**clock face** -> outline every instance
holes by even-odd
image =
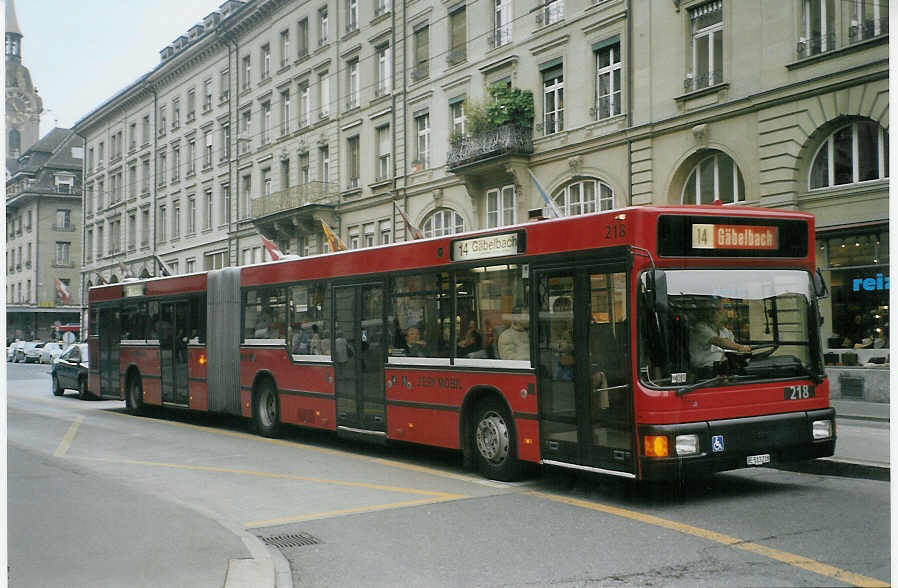
[[[11,124],[20,124],[29,118],[34,112],[34,104],[30,96],[19,88],[8,88],[6,94],[6,113],[8,120]]]

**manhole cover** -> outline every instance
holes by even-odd
[[[321,540],[311,535],[304,533],[295,533],[291,534],[286,534],[270,536],[261,538],[265,544],[282,549],[301,547],[318,544],[320,544]]]

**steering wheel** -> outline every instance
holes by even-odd
[[[774,343],[769,343],[767,344],[761,344],[752,346],[751,350],[748,355],[751,360],[763,359],[770,356],[778,349],[779,345]]]

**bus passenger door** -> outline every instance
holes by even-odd
[[[385,432],[385,397],[383,368],[384,358],[383,286],[379,284],[365,284],[363,285],[339,286],[334,288],[335,324],[332,352],[335,374],[336,426],[367,431]]]
[[[568,269],[538,273],[537,365],[540,390],[541,456],[546,460],[630,473],[634,472],[632,429],[632,405],[629,371],[629,337],[626,301],[626,271]]]
[[[90,390],[93,394],[119,397],[120,393],[120,312],[118,308],[108,307],[110,308],[99,307],[99,324],[100,390]]]
[[[158,326],[158,332],[160,347],[160,358],[162,393],[162,402],[184,405],[188,405],[187,351],[189,302],[185,301],[160,303],[160,320]]]

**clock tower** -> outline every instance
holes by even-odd
[[[14,0],[7,0],[5,19],[6,26],[5,33],[6,104],[5,118],[6,126],[7,158],[16,158],[39,140],[40,115],[43,109],[42,102],[32,82],[30,72],[22,63],[22,35],[15,13]]]

